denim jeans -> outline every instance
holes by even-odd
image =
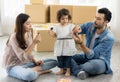
[[[72,62],[71,60],[72,64],[72,69],[71,67],[72,70],[71,71],[73,75],[77,76],[77,74],[81,71],[85,71],[85,72],[89,74],[87,75],[95,75],[105,73],[106,69],[106,65],[104,61],[100,59],[93,59],[89,60],[82,54],[80,55],[74,55],[72,58]]]
[[[7,70],[8,75],[18,79],[24,80],[29,82],[37,79],[39,75],[38,74],[37,72],[27,68],[35,67],[36,65],[32,62],[27,63],[25,64],[12,67],[11,68]],[[53,59],[45,59],[47,60],[42,60],[44,61],[44,65],[41,66],[42,70],[47,70],[52,68],[56,66],[57,65],[57,61]]]
[[[58,63],[58,67],[61,68],[71,68],[71,58],[73,57],[69,56],[57,56]]]

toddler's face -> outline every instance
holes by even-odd
[[[61,17],[60,22],[62,25],[67,24],[69,20],[68,17],[68,15],[65,15]]]

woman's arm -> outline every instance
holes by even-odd
[[[21,49],[18,44],[14,33],[13,35],[11,35],[8,45],[9,46],[10,45],[16,55],[19,59],[19,60],[23,61],[28,58],[29,55],[31,55],[31,51],[32,51],[35,45],[36,44],[41,41],[41,36],[40,35],[36,35],[36,36],[33,41],[31,45],[25,50]]]
[[[35,45],[41,41],[41,37],[40,34],[37,34],[32,43],[25,51],[26,55],[29,55],[33,49]]]

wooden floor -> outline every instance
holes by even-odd
[[[112,75],[105,75],[103,74],[98,76],[92,77],[90,77],[84,80],[81,80],[75,77],[76,76],[64,77],[64,75],[58,76],[55,75],[55,74],[58,70],[58,68],[57,67],[51,70],[53,71],[52,73],[39,76],[39,78],[35,81],[33,82],[58,82],[56,81],[62,78],[70,78],[71,80],[71,82],[120,82],[119,79],[120,81],[120,43],[115,43],[115,46],[114,44],[112,55],[111,66],[114,74]],[[10,77],[7,75],[5,70],[0,66],[0,82],[25,82],[11,77]],[[53,56],[53,52],[40,52],[40,53],[33,51],[33,54],[35,54],[36,59],[42,58],[40,59],[51,58],[56,58]],[[0,37],[0,54],[1,52],[0,57],[1,55],[0,60],[0,65],[2,61],[2,58],[3,54],[6,41],[8,37],[6,36],[4,37]]]

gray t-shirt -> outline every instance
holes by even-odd
[[[95,34],[92,39],[90,45],[90,47],[88,48],[92,49],[94,45],[95,39],[99,37],[100,35],[95,32]]]

